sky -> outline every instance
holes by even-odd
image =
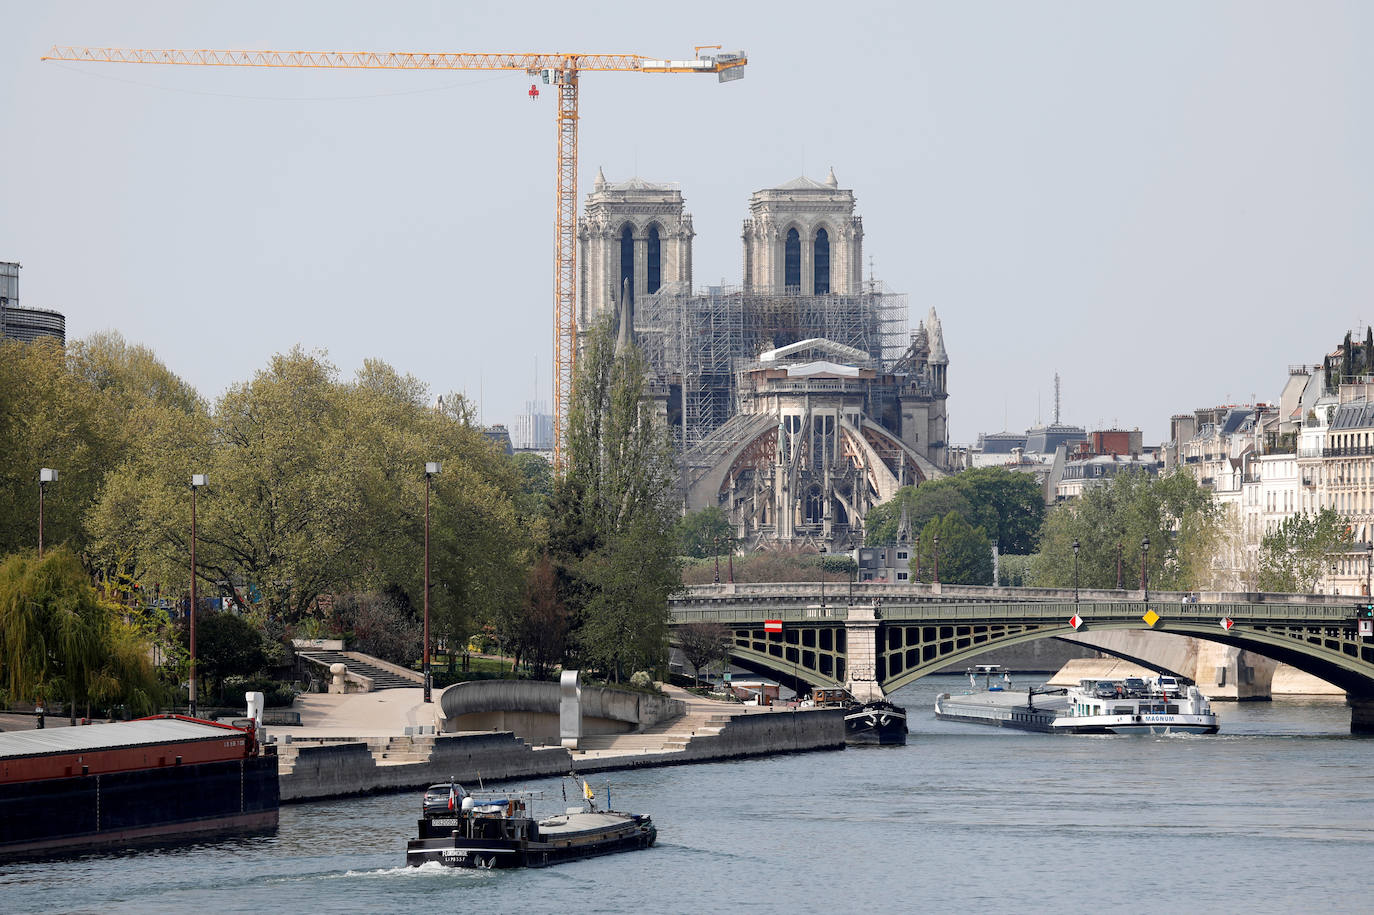
[[[328,71],[40,62],[51,45],[299,50],[621,52],[682,59],[698,44],[748,52],[745,78],[720,85],[713,76],[590,72],[581,79],[579,196],[583,201],[600,166],[612,183],[634,176],[679,184],[695,224],[695,284],[741,282],[741,224],[752,192],[830,170],[855,194],[874,275],[909,296],[911,326],[936,308],[949,352],[949,441],[968,445],[982,432],[1017,431],[1054,418],[1054,374],[1062,378],[1061,420],[1090,428],[1141,428],[1147,444],[1165,440],[1170,415],[1216,404],[1276,401],[1291,365],[1314,363],[1374,316],[1368,298],[1374,273],[1373,4],[1354,2],[952,2],[781,3],[323,2],[51,2],[0,6],[0,260],[21,262],[20,304],[64,312],[69,340],[110,329],[146,347],[211,401],[294,346],[325,353],[347,379],[370,357],[479,404],[485,423],[511,422],[529,400],[551,400],[556,101],[548,91],[531,103],[524,72]]]

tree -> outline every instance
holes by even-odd
[[[694,621],[681,626],[677,631],[678,644],[686,660],[692,665],[695,679],[699,682],[702,669],[728,657],[731,640],[731,633],[728,627],[717,621]]]
[[[952,477],[971,507],[971,513],[965,516],[971,525],[983,528],[990,540],[998,544],[1001,553],[1027,555],[1035,550],[1045,514],[1044,492],[1032,475],[995,467],[968,469]]]
[[[559,570],[563,602],[570,614],[574,649],[581,660],[618,680],[624,671],[662,664],[667,650],[667,596],[681,585],[674,530],[677,509],[670,438],[645,399],[645,359],[634,345],[617,353],[608,316],[589,331],[582,347],[570,402],[566,475],[555,487],[554,520],[550,533],[550,553]]]
[[[11,696],[45,700],[65,697],[71,704],[73,717],[77,706],[91,701],[121,703],[143,712],[162,698],[148,660],[148,646],[136,630],[120,621],[119,608],[102,602],[76,556],[67,548],[55,548],[39,560],[24,554],[11,555],[0,566],[0,680]]]
[[[1286,519],[1262,539],[1260,549],[1259,588],[1266,592],[1310,593],[1322,576],[1332,556],[1348,551],[1353,543],[1346,520],[1331,508],[1323,508],[1317,513],[1298,513]]]
[[[959,513],[973,526],[983,528],[1003,553],[1026,554],[1033,552],[1045,512],[1043,494],[1033,477],[1001,468],[977,468],[911,487],[902,487],[894,498],[871,509],[865,520],[865,542],[870,545],[895,542],[902,506],[906,506],[913,531],[921,531],[932,518],[943,518],[951,512]]]
[[[393,587],[382,591],[352,592],[338,597],[334,602],[334,611],[340,625],[349,636],[351,649],[403,666],[409,665],[422,655],[422,621],[410,603],[406,594],[398,588]]]
[[[718,506],[709,506],[700,510],[688,512],[679,519],[675,527],[679,555],[695,558],[708,558],[720,555],[723,549],[733,550],[733,531],[726,512]]]
[[[214,683],[213,695],[223,700],[223,685],[226,678],[233,676],[251,676],[260,673],[268,662],[261,631],[251,621],[231,611],[199,613],[197,619],[197,674],[210,680]],[[184,633],[189,640],[189,626]]]
[[[535,678],[545,678],[564,657],[567,651],[568,617],[559,592],[557,572],[548,554],[542,554],[530,567],[526,584],[524,611],[516,643],[519,655],[526,660]]]
[[[1155,479],[1140,471],[1115,475],[1107,484],[1087,489],[1079,499],[1055,507],[1045,519],[1040,550],[1032,560],[1031,575],[1034,586],[1067,588],[1074,585],[1073,541],[1079,541],[1078,580],[1082,588],[1110,589],[1117,587],[1117,567],[1120,560],[1123,588],[1137,588],[1143,555],[1147,564],[1150,586],[1162,590],[1190,590],[1199,587],[1203,571],[1222,536],[1223,517],[1210,492],[1200,487],[1191,475],[1179,472]],[[1148,537],[1151,546],[1143,552],[1142,541]]]
[[[963,516],[955,512],[951,512],[941,519],[931,519],[921,531],[917,545],[917,554],[910,563],[914,574],[919,567],[920,581],[934,581],[936,553],[935,537],[939,536],[938,555],[939,579],[940,583],[985,585],[992,584],[993,573],[990,542],[982,528],[973,527]]]

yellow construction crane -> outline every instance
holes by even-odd
[[[696,46],[693,58],[684,60],[657,59],[634,54],[582,53],[311,52],[307,51],[141,49],[72,47],[54,46],[44,60],[207,66],[348,69],[498,70],[526,71],[558,93],[556,205],[554,260],[554,384],[553,407],[556,470],[562,471],[566,454],[568,405],[576,359],[576,259],[578,83],[581,71],[631,71],[647,73],[715,73],[721,82],[742,78],[747,59],[745,52],[720,52],[720,45]],[[529,95],[537,98],[538,90],[532,86]],[[703,49],[717,51],[703,56]]]

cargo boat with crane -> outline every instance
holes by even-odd
[[[525,791],[478,798],[469,794],[456,781],[429,786],[424,796],[417,837],[407,842],[406,866],[434,863],[451,867],[493,869],[547,866],[571,860],[652,847],[658,834],[650,816],[597,808],[592,791],[585,781],[581,785],[585,803],[565,809],[564,813],[537,819],[530,814],[528,804],[537,795]]]
[[[1217,734],[1220,724],[1207,699],[1194,685],[1183,685],[1175,678],[1163,674],[1152,680],[1132,676],[1120,680],[1086,679],[1071,687],[1031,686],[1024,690],[1012,689],[1010,670],[999,665],[977,665],[966,670],[972,688],[962,695],[939,694],[934,705],[936,718],[1037,732],[1073,734]],[[985,681],[982,690],[977,689],[979,677]]]
[[[177,715],[161,715],[118,723],[0,732],[0,859],[54,855],[219,834],[275,831],[278,823],[279,787],[275,746],[260,747],[256,721],[242,718],[239,726]]]

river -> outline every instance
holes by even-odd
[[[1068,913],[1102,911],[1210,913],[1351,912],[1372,910],[1365,873],[1374,849],[1374,741],[1348,737],[1349,711],[1340,700],[1316,699],[1218,706],[1223,732],[1215,737],[1101,737],[1038,735],[935,720],[930,710],[936,692],[961,690],[963,678],[930,677],[893,696],[910,710],[911,739],[905,748],[868,748],[601,774],[590,779],[602,798],[609,779],[616,808],[653,814],[660,836],[655,848],[539,870],[481,872],[399,866],[418,811],[419,793],[284,806],[276,836],[209,842],[162,850],[0,866],[0,912],[122,912],[209,915],[286,910],[317,912],[808,912],[974,910]],[[545,791],[549,811],[564,806],[557,779],[519,785]]]

